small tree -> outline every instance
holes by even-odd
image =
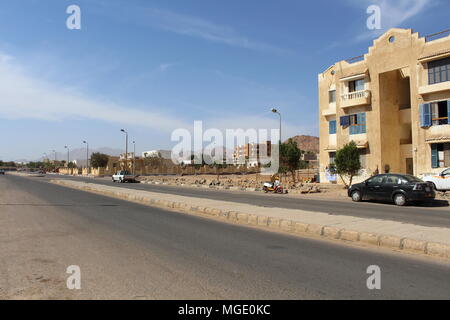
[[[294,184],[296,181],[295,175],[295,171],[299,169],[306,168],[306,162],[300,159],[303,153],[298,147],[297,144],[293,139],[289,139],[286,143],[281,144],[280,151],[280,168],[279,173],[291,172]]]
[[[102,168],[106,167],[109,161],[109,156],[105,154],[99,153],[93,153],[91,156],[90,163],[92,167],[97,168]]]
[[[77,168],[76,164],[73,162],[69,162],[68,164],[68,168],[72,168],[70,169],[74,168]]]
[[[354,141],[347,144],[341,149],[337,151],[335,158],[335,170],[336,172],[344,183],[347,189],[352,183],[354,175],[356,176],[361,168],[360,157],[359,151]],[[348,185],[344,179],[344,175],[349,177],[349,182]]]

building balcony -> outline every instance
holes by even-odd
[[[419,94],[422,95],[430,94],[435,93],[446,91],[450,91],[450,81],[445,81],[447,82],[443,82],[435,84],[423,86],[419,87]]]
[[[371,91],[369,90],[361,90],[363,91],[359,91],[347,93],[341,95],[341,108],[346,108],[350,107],[367,105],[371,104]]]

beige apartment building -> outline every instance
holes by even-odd
[[[235,147],[233,154],[233,163],[236,165],[240,164],[244,164],[248,167],[257,167],[264,163],[266,163],[270,161],[272,146],[271,141],[267,141],[266,143],[256,144],[258,143],[250,143],[243,145]]]
[[[364,56],[338,62],[319,75],[320,161],[320,174],[321,182],[333,182],[339,179],[329,174],[328,168],[334,157],[337,150],[351,141],[355,141],[360,151],[361,161],[363,168],[355,181],[361,181],[376,173],[407,173],[419,176],[428,173],[441,172],[443,167],[450,167],[450,35],[448,31],[424,37],[408,29],[391,29],[376,40]]]

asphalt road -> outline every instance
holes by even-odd
[[[57,186],[40,180],[6,175],[0,177],[0,250],[0,298],[60,298],[69,299],[88,298],[161,299],[397,299],[450,299],[450,263],[422,257],[366,248],[364,249],[333,242],[293,237],[171,212]],[[66,268],[70,265],[80,265],[82,290],[71,291],[66,288]],[[381,268],[381,290],[368,290],[366,269],[373,264]]]
[[[221,190],[213,190],[207,189],[158,185],[138,184],[124,184],[114,183],[109,179],[94,179],[90,178],[47,175],[46,179],[53,179],[57,178],[77,180],[106,185],[114,185],[119,187],[137,189],[170,194],[244,203],[265,207],[299,209],[316,212],[323,212],[334,215],[342,215],[395,221],[425,226],[450,228],[450,208],[447,201],[435,201],[434,206],[430,207],[423,205],[412,205],[405,207],[398,207],[392,204],[376,203],[371,202],[353,203],[350,199],[342,201],[338,201],[319,199],[310,199],[297,195],[288,196],[249,192],[244,192]]]

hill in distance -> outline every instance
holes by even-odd
[[[297,142],[298,147],[303,151],[309,152],[308,151],[315,153],[319,153],[319,137],[303,135],[300,135],[292,137],[293,140]]]

